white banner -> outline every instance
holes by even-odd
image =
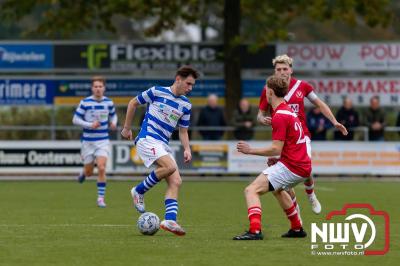
[[[312,174],[327,174],[331,175],[348,174],[383,175],[395,175],[400,177],[400,142],[318,142],[314,141],[312,144]],[[236,144],[231,142],[228,160],[228,172],[233,173],[259,173],[266,168],[266,158],[259,156],[244,155],[236,151]],[[268,146],[271,142],[250,142],[251,146],[258,147]]]
[[[321,43],[317,44],[307,43],[295,43],[293,44],[283,43],[277,45],[277,54],[287,54],[294,59],[294,66],[295,71],[315,70],[326,71],[400,71],[400,43],[356,43],[352,44],[338,43]]]
[[[400,142],[312,142],[312,162],[313,174],[344,175],[358,174],[373,175],[394,175],[400,177]],[[78,175],[82,168],[82,161],[80,157],[80,141],[0,141],[0,172],[5,173],[16,174],[47,173],[62,174],[73,173]],[[177,141],[172,144],[177,162],[182,173],[195,173],[199,174],[208,173],[251,174],[256,175],[266,168],[267,158],[260,156],[244,155],[236,151],[236,141],[229,141],[209,142],[195,141],[191,144],[193,159],[190,164],[184,164],[182,156],[183,150]],[[112,153],[107,164],[107,172],[115,174],[122,173],[149,173],[149,169],[143,167],[142,163],[138,158],[132,142],[126,141],[112,142]],[[270,145],[271,141],[251,141],[251,147],[265,147]]]
[[[0,141],[0,171],[3,173],[21,174],[42,173],[52,173],[56,174],[75,173],[78,175],[83,166],[80,151],[81,145],[79,141],[15,141]]]
[[[315,79],[309,78],[300,78],[310,83],[319,97],[325,101],[328,105],[335,106],[342,106],[344,96],[345,97],[349,97],[355,106],[369,106],[371,97],[377,95],[380,97],[380,104],[383,106],[400,106],[400,78],[343,78],[338,78],[319,78]],[[306,104],[310,104],[307,100]]]

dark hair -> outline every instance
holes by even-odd
[[[267,80],[267,87],[270,89],[272,89],[277,97],[282,98],[287,94],[288,89],[289,85],[287,77],[281,77],[274,75],[272,76],[270,76]]]
[[[92,86],[95,81],[99,81],[103,83],[104,86],[106,82],[106,81],[104,77],[102,76],[93,76],[92,79]]]
[[[380,101],[380,97],[377,95],[375,95],[371,97],[370,100],[370,101],[375,100]]]
[[[188,78],[186,77],[191,76],[195,79],[197,79],[199,76],[199,72],[191,66],[185,65],[179,68],[176,73],[176,76],[181,76],[179,77]]]

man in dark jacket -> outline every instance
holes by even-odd
[[[373,96],[370,100],[370,106],[367,110],[365,116],[365,123],[366,125],[369,129],[369,140],[374,141],[383,141],[384,139],[385,116],[384,112],[382,108],[380,108],[380,101],[378,96]]]
[[[353,108],[352,101],[350,98],[346,97],[343,101],[343,105],[338,111],[336,115],[336,117],[339,123],[343,124],[347,129],[350,129],[347,136],[340,133],[342,132],[338,131],[335,131],[334,136],[335,140],[353,140],[354,136],[354,131],[351,129],[359,126],[359,116],[357,111]]]
[[[256,116],[252,110],[250,103],[247,99],[241,99],[238,108],[234,111],[231,123],[235,128],[234,135],[237,140],[249,140],[253,138],[254,132],[254,127],[256,123]]]
[[[214,94],[209,94],[207,101],[207,106],[203,107],[200,112],[198,121],[196,126],[203,127],[222,127],[226,126],[226,122],[222,108],[218,106],[218,96]],[[221,130],[200,130],[201,137],[205,140],[220,140],[225,132]]]
[[[328,129],[332,126],[331,122],[323,115],[319,107],[314,107],[307,115],[307,125],[309,130],[311,134],[311,139],[314,140],[326,140],[326,136],[327,130]]]

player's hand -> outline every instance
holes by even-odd
[[[184,163],[189,163],[192,159],[191,151],[189,150],[184,150],[184,155],[183,153],[184,157]]]
[[[251,128],[252,126],[252,122],[250,121],[246,121],[245,120],[244,125],[246,128]]]
[[[116,130],[117,129],[117,125],[113,123],[110,123],[110,129],[112,130]]]
[[[382,128],[382,124],[379,122],[374,122],[373,124],[372,122],[371,128],[374,130],[381,130]]]
[[[345,126],[344,127],[341,123],[337,122],[334,124],[334,127],[339,130],[342,134],[346,136],[348,133],[348,132]]]
[[[124,127],[122,131],[121,132],[122,137],[129,140],[132,140],[132,131],[129,129]]]
[[[267,160],[267,164],[269,167],[275,164],[279,161],[279,158],[275,157],[269,157]]]
[[[91,126],[92,129],[95,129],[100,127],[101,125],[99,121],[94,121]]]
[[[239,141],[237,144],[237,151],[242,153],[244,154],[248,154],[250,152],[250,148],[249,144],[243,141]]]
[[[271,125],[272,118],[270,117],[264,117],[260,119],[260,123],[264,125],[268,125],[267,126]]]

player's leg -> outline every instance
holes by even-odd
[[[104,200],[107,182],[106,181],[106,169],[107,157],[103,156],[99,156],[96,158],[97,170],[98,168],[97,188],[97,196],[98,194],[97,203],[98,207],[104,208],[106,205]]]
[[[78,182],[81,183],[85,182],[87,175],[85,169],[83,168],[79,175],[77,179]]]
[[[85,163],[84,162],[84,166],[80,175],[78,178],[78,182],[81,183],[83,183],[86,179],[86,178],[91,176],[93,175],[94,165],[94,161],[89,162]]]
[[[275,197],[284,211],[287,217],[290,222],[291,226],[290,230],[286,233],[281,236],[284,237],[304,237],[307,235],[306,234],[302,227],[302,224],[296,209],[288,192],[285,191],[280,189],[281,190],[274,191],[273,193]]]
[[[138,153],[144,162],[146,167],[148,167],[155,163],[156,169],[149,174],[141,183],[131,189],[131,195],[132,195],[135,208],[141,213],[145,212],[144,195],[147,192],[161,180],[171,175],[176,171],[177,167],[175,161],[170,154],[167,146],[157,142],[151,141],[147,141],[143,142],[139,141],[137,147]]]
[[[94,146],[91,143],[87,142],[83,142],[82,144],[81,151],[81,155],[83,162],[84,166],[82,170],[77,179],[78,183],[82,183],[87,179],[85,178],[89,177],[93,175],[94,162],[95,158],[94,154],[95,152]]]
[[[321,205],[315,193],[314,188],[314,180],[312,176],[310,176],[310,177],[305,180],[307,181],[304,181],[305,191],[307,195],[308,199],[314,213],[317,214],[321,213],[321,209],[322,209]]]
[[[182,183],[182,179],[178,170],[177,169],[174,173],[167,177],[165,179],[167,183],[167,187],[164,204],[165,204],[165,219],[161,222],[160,227],[163,229],[173,233],[180,236],[185,235],[185,231],[177,222],[177,216],[179,208],[178,207],[178,199],[179,189]]]
[[[169,154],[167,154],[155,160],[154,164],[156,164],[156,169],[151,172],[142,182],[135,187],[135,191],[140,194],[143,195],[159,182],[161,180],[169,176],[175,172],[177,168],[176,165],[175,161],[171,158]]]
[[[304,181],[305,191],[307,195],[310,205],[311,203],[312,210],[315,214],[319,214],[321,211],[321,205],[316,196],[314,189],[314,184],[315,184],[314,180],[312,176],[311,176]],[[310,138],[306,136],[306,140],[307,152],[310,158],[311,158],[311,142]]]
[[[248,216],[250,224],[248,232],[234,237],[233,240],[262,240],[263,236],[261,232],[261,219],[262,211],[261,207],[260,196],[266,193],[271,189],[267,176],[262,172],[251,184],[246,187],[244,191],[248,210]]]
[[[270,167],[263,171],[263,173],[268,175],[268,179],[273,188],[275,189],[273,193],[277,199],[280,205],[285,212],[287,216],[291,223],[290,235],[283,235],[283,237],[303,237],[306,235],[304,231],[295,206],[291,198],[291,197],[287,191],[291,191],[295,197],[294,191],[289,189],[291,188],[299,183],[303,182],[303,178],[293,173],[282,163],[278,161],[278,163]]]
[[[106,141],[97,141],[92,144],[95,148],[94,156],[96,157],[96,163],[98,172],[97,185],[97,206],[103,208],[107,207],[106,206],[105,201],[104,201],[106,189],[107,182],[106,181],[106,168],[107,160],[109,156],[110,152],[110,145],[108,140]]]
[[[297,213],[302,224],[302,220],[300,211],[300,207],[298,203],[297,204],[297,200],[295,192],[293,188],[290,188],[285,191],[290,195],[291,200],[297,211]]]

